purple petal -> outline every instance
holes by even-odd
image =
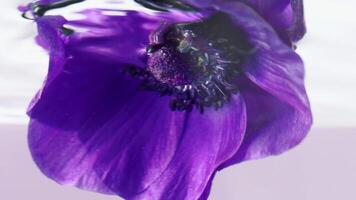
[[[122,95],[104,94],[95,98],[101,98],[97,105],[93,105],[91,113],[84,111],[80,114],[87,120],[82,122],[76,127],[67,127],[74,122],[69,115],[67,120],[54,118],[50,120],[46,117],[51,114],[59,116],[64,114],[52,112],[51,108],[65,104],[72,104],[73,98],[64,99],[60,102],[54,100],[49,97],[42,97],[41,101],[47,103],[49,110],[38,113],[32,117],[29,130],[29,142],[31,151],[35,161],[44,174],[62,184],[73,185],[84,189],[107,193],[116,193],[124,197],[130,196],[143,190],[154,180],[156,180],[169,163],[175,151],[184,120],[182,113],[172,113],[168,107],[167,99],[142,92],[136,94],[128,93],[125,89],[116,91]],[[65,89],[53,88],[52,93],[61,92]],[[71,92],[79,89],[73,88]],[[126,83],[121,83],[122,88]]]
[[[292,49],[282,42],[271,26],[258,16],[253,10],[242,4],[236,3],[227,3],[220,7],[221,10],[228,13],[233,17],[234,23],[245,31],[249,37],[253,50],[246,57],[243,67],[245,74],[250,80],[265,90],[302,111],[309,111],[309,103],[304,86],[304,66],[301,59]]]
[[[293,42],[296,42],[303,38],[306,32],[306,28],[304,18],[304,7],[303,0],[292,0],[292,2],[291,4],[294,15],[293,19],[293,23],[289,27],[287,30],[290,37]]]
[[[36,162],[45,174],[60,183],[75,185],[81,188],[107,193],[116,188],[115,192],[137,192],[146,188],[151,179],[155,179],[168,163],[173,152],[172,148],[165,148],[161,146],[172,144],[174,133],[180,129],[173,120],[182,121],[179,116],[175,118],[168,108],[161,110],[161,104],[157,106],[151,105],[154,99],[163,104],[168,105],[167,99],[145,92],[137,94],[137,83],[123,76],[121,68],[126,60],[105,53],[92,51],[87,45],[91,41],[95,43],[98,38],[94,36],[90,37],[90,32],[67,37],[63,36],[56,25],[62,24],[57,22],[62,21],[60,17],[44,17],[37,20],[41,41],[47,41],[51,56],[49,76],[43,89],[34,100],[29,111],[31,117],[30,134],[30,147]],[[104,151],[103,155],[112,155],[111,152],[115,152],[118,157],[122,157],[125,165],[118,164],[117,168],[111,169],[126,174],[114,179],[118,185],[114,188],[104,182],[111,177],[104,175],[101,165],[105,162],[98,163],[96,156],[100,153],[98,148]],[[114,26],[112,28],[118,31],[117,35],[100,38],[102,43],[97,43],[98,49],[110,50],[110,45],[114,48],[120,44],[111,44],[104,41],[117,40],[121,37],[122,30]],[[116,119],[116,124],[111,125],[117,127],[121,124],[127,124],[116,137],[110,137],[114,128],[105,131],[108,123],[112,118]],[[153,163],[148,162],[136,164],[137,160],[130,160],[121,155],[130,154],[137,155],[136,159],[147,156],[151,157]],[[161,141],[160,145],[153,141],[144,145],[138,143],[150,140],[150,134],[146,130],[152,130]],[[123,133],[127,134],[127,139],[116,143],[112,149],[105,149],[113,146],[110,141],[118,140]],[[136,142],[130,143],[136,148],[130,148],[130,144],[123,144],[137,136]],[[164,149],[154,154],[151,149],[160,147]],[[131,152],[143,148],[148,152],[137,153]],[[153,119],[161,126],[153,126]],[[143,119],[147,121],[148,128],[144,126]],[[138,171],[146,172],[145,176],[136,172]],[[142,129],[136,130],[141,126],[137,126],[138,122],[142,125]],[[150,111],[149,108],[154,110],[146,114],[141,112]],[[157,113],[161,113],[161,117],[156,117]],[[93,138],[98,143],[92,144]],[[140,110],[136,111],[138,106],[142,106]],[[137,167],[132,169],[130,164]],[[111,170],[109,166],[104,170]],[[134,183],[127,184],[128,180]],[[166,156],[161,158],[161,153]],[[82,37],[83,43],[79,42]],[[145,168],[154,169],[149,171]],[[105,165],[110,165],[108,161]],[[170,131],[171,135],[166,133]]]
[[[247,128],[244,140],[237,154],[236,154],[220,168],[223,168],[243,161],[263,158],[268,156],[280,154],[296,146],[304,139],[308,132],[312,123],[312,117],[310,111],[301,111],[287,103],[272,95],[246,79],[240,80],[241,89],[241,93],[246,103],[248,116],[247,123]]]
[[[252,8],[268,22],[280,35],[283,40],[289,44],[292,42],[296,42],[300,40],[304,35],[306,31],[304,20],[303,0],[182,0],[199,8],[205,8],[211,6],[215,6],[219,7],[227,2],[229,3],[240,2],[245,4]]]
[[[204,191],[198,200],[207,200],[210,194],[214,178],[216,174],[216,172],[214,172],[214,173],[210,178],[208,183],[207,186],[206,186]]]
[[[241,161],[266,157],[266,156],[279,154],[297,145],[306,135],[309,130],[312,123],[312,119],[309,102],[307,96],[304,86],[304,67],[301,59],[291,48],[284,44],[270,26],[262,20],[255,12],[244,5],[235,3],[236,4],[228,4],[220,8],[234,16],[234,22],[245,30],[250,37],[254,50],[247,58],[243,65],[244,73],[246,77],[239,81],[241,92],[247,106],[248,120],[246,136],[239,151],[231,160],[224,164],[224,167]]]
[[[134,200],[154,199],[161,200],[170,200],[179,199],[183,200],[198,199],[207,199],[211,185],[211,182],[215,172],[215,169],[232,156],[238,149],[242,140],[245,130],[246,117],[245,106],[239,94],[233,97],[232,102],[220,110],[208,109],[202,115],[199,111],[195,110],[188,114],[183,132],[180,137],[179,144],[176,149],[176,152],[170,163],[162,175],[141,194],[131,199]]]
[[[241,0],[241,2],[244,2],[253,8],[269,22],[281,36],[282,38],[292,42],[296,42],[304,36],[305,32],[304,16],[303,5],[303,0],[267,0],[269,1],[263,0]]]
[[[196,19],[196,15],[183,16],[173,13],[160,16],[134,12],[128,12],[121,16],[104,15],[98,9],[82,12],[87,16],[94,16],[80,21],[68,21],[58,16],[46,16],[37,19],[39,33],[38,42],[49,51],[50,57],[49,73],[44,86],[32,102],[28,112],[31,118],[29,129],[29,144],[33,158],[43,173],[61,184],[72,185],[89,190],[106,193],[114,193],[126,198],[146,199],[152,197],[163,200],[176,199],[196,199],[200,197],[217,167],[236,153],[241,143],[246,125],[246,113],[244,103],[239,95],[235,96],[231,103],[218,111],[208,109],[202,114],[195,111],[188,114],[181,112],[172,112],[169,107],[169,99],[156,93],[137,90],[139,83],[122,73],[122,67],[128,64],[143,66],[144,58],[141,53],[148,44],[149,33],[160,26],[163,21],[168,23]],[[75,28],[79,27],[86,31],[77,31],[70,35],[64,35],[62,25],[68,25]],[[135,38],[127,41],[127,37]]]
[[[62,184],[73,185],[84,189],[107,193],[116,193],[123,197],[133,199],[177,199],[196,199],[202,194],[216,168],[235,153],[239,147],[245,130],[246,116],[244,105],[239,97],[226,108],[218,112],[211,110],[204,114],[192,113],[185,120],[184,113],[170,112],[165,98],[160,97],[156,98],[138,94],[136,98],[130,98],[128,103],[121,108],[116,108],[110,105],[97,108],[96,112],[105,114],[95,115],[88,115],[88,120],[82,126],[69,131],[66,126],[49,126],[42,122],[41,116],[32,119],[29,130],[29,141],[32,154],[35,161],[44,174]],[[132,196],[140,191],[145,191],[138,196]],[[51,101],[49,98],[41,101]]]

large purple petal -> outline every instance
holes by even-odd
[[[116,193],[124,197],[137,193],[145,189],[153,180],[157,179],[168,164],[174,154],[184,120],[182,113],[172,113],[168,107],[167,99],[143,93],[137,94],[133,97],[125,97],[133,94],[127,94],[118,95],[101,95],[102,102],[94,107],[92,113],[84,114],[87,121],[80,123],[81,127],[72,128],[68,129],[67,123],[73,123],[70,117],[66,120],[61,121],[64,125],[58,125],[54,126],[45,118],[48,113],[38,114],[32,118],[29,130],[29,144],[34,159],[44,174],[62,184],[73,185],[84,189],[108,193]],[[40,101],[47,101],[53,106],[59,106],[57,102],[52,99],[43,97]],[[67,104],[73,99],[69,98]],[[55,120],[54,124],[60,123]],[[53,93],[58,92],[53,89]],[[51,113],[57,115],[61,114]]]
[[[205,8],[213,6],[219,6],[228,2],[232,3],[236,2],[240,2],[245,4],[252,8],[260,15],[269,23],[270,23],[279,34],[282,39],[289,44],[292,42],[296,42],[301,39],[304,35],[306,30],[304,21],[303,0],[182,0],[199,8]]]
[[[296,146],[304,139],[310,128],[312,121],[312,117],[310,111],[301,111],[296,108],[265,91],[253,83],[246,79],[241,79],[239,83],[241,87],[241,93],[246,103],[248,116],[247,121],[247,128],[244,140],[238,152],[228,161],[224,164],[221,168],[247,160],[258,159],[273,155],[278,155]]]
[[[66,128],[49,126],[42,122],[40,117],[31,119],[29,141],[33,157],[44,174],[62,184],[73,185],[85,189],[108,193],[115,193],[130,199],[196,199],[202,194],[206,187],[210,188],[211,177],[217,167],[236,152],[242,140],[246,122],[244,105],[238,97],[227,107],[217,113],[213,110],[203,114],[193,113],[184,119],[184,113],[178,113],[170,111],[164,98],[154,98],[148,99],[150,95],[143,94],[131,99],[124,108],[115,108],[109,105],[98,108],[97,112],[105,114],[88,116],[88,121],[84,123],[82,127],[72,130],[66,130]],[[140,191],[144,191],[139,196],[132,196]],[[115,114],[111,114],[112,109],[115,109]],[[141,101],[142,105],[134,101]]]
[[[301,111],[307,111],[310,109],[309,103],[304,86],[304,66],[302,60],[295,52],[295,51],[283,43],[271,26],[267,23],[256,13],[250,8],[240,3],[227,3],[218,8],[230,15],[236,25],[244,30],[248,36],[253,49],[246,57],[246,59],[242,67],[247,77],[256,84],[267,91]]]
[[[242,95],[246,101],[248,117],[247,133],[242,146],[237,154],[228,162],[224,166],[245,160],[261,158],[271,155],[279,154],[297,145],[306,135],[312,123],[312,119],[309,102],[307,96],[304,86],[304,67],[301,59],[293,50],[283,43],[271,27],[266,23],[252,10],[242,4],[234,3],[221,6],[222,10],[231,14],[236,24],[244,29],[248,34],[254,49],[246,59],[243,68],[246,77],[238,82],[239,87],[240,85]]]
[[[240,0],[245,3],[252,7],[270,23],[276,30],[276,31],[280,33],[282,38],[289,41],[296,42],[304,36],[305,32],[304,16],[303,5],[303,0],[267,0],[269,1],[263,0]]]
[[[169,99],[152,92],[137,91],[138,82],[122,73],[122,66],[129,64],[142,66],[144,59],[141,53],[148,44],[149,33],[160,25],[163,18],[166,23],[178,20],[196,19],[197,16],[171,16],[167,13],[159,17],[130,11],[121,16],[104,15],[99,10],[89,10],[82,14],[96,16],[78,21],[68,21],[58,16],[46,16],[37,19],[39,33],[38,42],[50,52],[50,69],[45,85],[32,102],[28,112],[31,118],[29,129],[29,144],[33,158],[43,173],[52,179],[62,184],[73,185],[84,189],[119,195],[125,198],[146,199],[152,197],[156,199],[196,199],[200,197],[217,167],[236,153],[242,140],[246,124],[246,112],[244,103],[239,95],[235,95],[231,103],[218,111],[208,109],[202,114],[196,111],[188,114],[181,112],[172,112],[169,107]],[[63,25],[84,29],[69,35],[64,34]],[[127,36],[135,38],[127,40]]]
[[[62,35],[60,27],[63,18],[50,16],[38,19],[40,38],[42,42],[50,51],[50,70],[45,86],[39,93],[32,103],[29,112],[31,119],[29,140],[34,159],[44,173],[60,183],[76,185],[82,188],[104,192],[110,192],[115,189],[115,192],[127,193],[140,191],[148,185],[150,181],[155,179],[168,163],[174,148],[167,148],[163,145],[174,145],[175,140],[174,133],[180,131],[179,122],[183,121],[182,117],[176,116],[166,107],[161,108],[161,104],[168,105],[168,99],[149,93],[141,92],[137,94],[137,83],[123,76],[121,66],[128,61],[119,57],[112,56],[110,51],[121,44],[109,44],[110,39],[117,39],[122,38],[122,29],[111,27],[119,33],[100,38],[103,43],[97,42],[98,54],[87,47],[91,40],[95,44],[99,36],[92,36],[88,33],[77,34],[69,37]],[[104,184],[104,179],[110,179],[100,169],[104,169],[96,159],[99,149],[108,153],[101,153],[108,156],[113,151],[125,164],[112,169],[125,174],[115,179],[118,188]],[[115,127],[126,124],[115,137],[111,135],[115,128],[108,128],[107,132],[103,127],[110,127],[108,120],[116,119]],[[110,143],[123,134],[127,135],[126,140],[121,140],[115,144]],[[145,156],[152,158],[146,162],[140,163],[134,159],[143,160]],[[132,159],[122,156],[130,153],[137,156]],[[143,30],[138,29],[136,35],[148,33]],[[131,144],[123,145],[126,141],[134,140]],[[162,148],[161,152],[152,150],[152,148]],[[142,149],[146,148],[147,152],[136,153]],[[111,166],[107,166],[105,173],[111,170]],[[145,145],[139,143],[144,141],[150,141]],[[101,26],[98,30],[107,33],[111,31],[100,30]],[[145,172],[144,176],[137,171]],[[157,113],[161,113],[161,117],[157,117]],[[157,137],[156,141],[149,140]],[[142,43],[138,37],[138,44]],[[148,123],[153,121],[159,124]],[[157,136],[151,137],[150,133]]]
[[[175,154],[170,163],[162,175],[141,194],[131,199],[136,200],[152,199],[163,200],[173,200],[177,199],[184,200],[207,199],[211,185],[211,182],[216,169],[219,166],[232,156],[238,150],[244,134],[246,121],[245,122],[246,112],[244,103],[239,95],[235,95],[232,99],[231,103],[227,105],[223,108],[218,110],[212,109],[206,109],[203,115],[199,111],[195,110],[188,114],[185,126],[178,145]]]

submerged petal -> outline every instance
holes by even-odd
[[[296,42],[304,36],[305,32],[304,16],[303,5],[303,0],[267,0],[269,1],[263,0],[240,0],[253,8],[270,23],[281,36],[281,37],[289,42]]]
[[[212,178],[215,172],[216,168],[232,156],[238,149],[241,143],[245,131],[246,119],[246,112],[244,103],[239,94],[233,97],[232,102],[221,109],[217,110],[209,108],[202,115],[199,111],[195,110],[187,114],[184,130],[180,137],[179,144],[173,157],[170,163],[160,177],[153,183],[141,194],[131,199],[137,200],[151,199],[160,200],[173,200],[177,199],[184,200],[207,199],[209,189],[210,190]]]
[[[309,130],[312,123],[312,116],[310,111],[302,111],[285,102],[265,91],[258,86],[246,79],[239,80],[241,87],[241,93],[246,103],[248,116],[247,121],[247,128],[244,140],[238,152],[228,161],[220,168],[222,168],[244,161],[254,159],[258,159],[273,155],[278,155],[294,147],[304,139]]]
[[[214,110],[206,114],[192,113],[187,116],[182,112],[173,112],[167,107],[164,99],[143,94],[131,99],[126,105],[113,107],[107,102],[103,102],[107,106],[102,106],[96,110],[95,114],[88,115],[87,121],[80,127],[68,130],[66,126],[48,126],[40,116],[31,119],[29,131],[29,142],[33,158],[44,174],[62,184],[73,185],[84,189],[107,193],[114,193],[129,199],[197,199],[209,185],[209,180],[217,167],[236,152],[242,140],[245,129],[246,115],[243,103],[239,97],[228,107],[216,114]],[[112,104],[116,101],[121,101],[114,98]],[[134,195],[141,192],[138,196]]]
[[[34,159],[44,174],[62,184],[74,185],[81,188],[101,192],[118,194],[124,197],[130,196],[143,190],[154,180],[158,178],[169,162],[174,154],[184,120],[182,113],[173,113],[166,105],[168,100],[157,96],[143,93],[131,94],[126,92],[124,96],[103,94],[99,105],[94,105],[91,113],[83,111],[82,115],[87,119],[76,127],[69,128],[67,124],[73,123],[70,116],[65,120],[50,122],[45,118],[51,111],[35,115],[31,121],[29,131],[29,144]],[[51,107],[60,106],[57,102],[44,97],[41,101],[49,101]],[[63,100],[62,104],[71,104],[71,98]],[[51,113],[58,116],[58,113]],[[125,92],[120,90],[117,92]]]
[[[43,17],[38,21],[40,37],[45,40],[62,41],[61,45],[50,46],[51,61],[50,72],[45,86],[33,102],[29,111],[31,122],[29,132],[30,147],[35,161],[46,175],[60,183],[75,185],[81,188],[108,193],[114,192],[124,196],[144,189],[150,181],[155,179],[169,162],[171,156],[174,152],[174,144],[177,140],[176,135],[181,131],[179,125],[183,120],[180,113],[173,114],[168,106],[168,100],[155,94],[137,91],[139,84],[130,78],[125,77],[122,71],[122,66],[133,59],[129,60],[119,56],[112,56],[109,51],[96,52],[88,47],[90,41],[95,44],[98,38],[87,33],[75,35],[68,38],[55,31],[55,26],[43,26],[43,24],[53,25],[52,20],[58,21],[56,17]],[[101,34],[101,42],[97,42],[98,49],[115,51],[114,47],[121,46],[108,43],[113,39],[123,39],[121,29],[115,29],[119,32],[106,37]],[[135,56],[134,52],[125,56]],[[48,19],[49,23],[41,23]],[[117,178],[116,173],[121,173]]]
[[[254,11],[241,4],[234,3],[226,7],[222,7],[223,10],[228,11],[235,16],[235,22],[246,30],[250,37],[250,41],[254,48],[243,64],[244,77],[239,80],[240,91],[246,102],[247,107],[248,119],[246,136],[242,145],[237,154],[231,160],[224,164],[225,167],[234,163],[246,160],[266,157],[266,156],[279,154],[297,145],[305,136],[309,130],[312,123],[312,118],[308,98],[304,86],[304,67],[301,59],[292,49],[282,42],[278,36],[269,25],[262,20]]]
[[[271,26],[258,16],[253,10],[242,4],[236,3],[228,3],[221,6],[221,10],[230,14],[233,18],[236,25],[243,28],[249,36],[249,41],[253,48],[253,50],[247,55],[242,67],[245,75],[253,82],[262,88],[301,111],[308,111],[310,108],[306,92],[304,86],[304,66],[302,61],[295,51],[281,41],[281,40]]]
[[[172,154],[174,153],[175,137],[180,130],[179,124],[184,121],[180,113],[175,114],[166,106],[160,106],[168,104],[167,98],[163,98],[156,94],[138,91],[138,83],[123,74],[122,67],[128,60],[88,49],[85,42],[79,43],[80,34],[73,36],[63,36],[55,26],[42,26],[45,25],[53,25],[52,20],[58,21],[56,17],[43,17],[38,21],[40,37],[45,41],[61,41],[58,46],[52,44],[49,48],[51,57],[49,74],[46,83],[32,103],[29,112],[31,119],[29,131],[29,141],[32,154],[35,161],[46,175],[60,183],[65,184],[75,185],[81,188],[108,193],[117,193],[124,196],[144,189],[151,181],[155,180],[168,163]],[[110,49],[105,37],[97,44],[98,48]],[[83,40],[95,42],[97,38],[84,34]],[[120,33],[115,36],[120,38]],[[116,173],[121,173],[117,178]]]
[[[239,2],[244,4],[252,8],[270,24],[279,33],[281,38],[288,44],[299,41],[304,35],[306,31],[304,20],[303,0],[181,0],[187,3],[191,4],[199,8],[203,8],[212,7],[216,6],[219,7],[224,4],[229,3]],[[250,19],[252,22],[254,20]]]

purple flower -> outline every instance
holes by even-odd
[[[31,119],[29,127],[29,145],[34,160],[44,174],[59,183],[108,194],[115,194],[129,200],[202,200],[207,199],[215,172],[228,166],[244,161],[279,154],[297,145],[306,135],[312,123],[311,111],[304,86],[304,71],[302,59],[296,54],[291,45],[302,37],[305,32],[301,0],[273,0],[269,1],[247,0],[230,0],[140,1],[135,10],[120,10],[120,4],[112,4],[113,9],[90,9],[80,12],[85,18],[78,20],[68,20],[61,16],[46,15],[42,5],[59,2],[47,0],[28,6],[34,17],[38,27],[37,42],[49,52],[50,59],[48,75],[43,87],[31,102],[28,113]]]

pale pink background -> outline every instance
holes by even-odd
[[[289,152],[280,156],[257,161],[250,161],[227,169],[217,174],[212,191],[211,200],[356,200],[356,194],[356,44],[356,1],[346,0],[305,0],[308,34],[300,44],[298,50],[306,63],[307,71],[306,85],[312,102],[315,121],[314,126],[309,136],[301,145]],[[27,149],[26,132],[26,124],[28,120],[25,114],[26,106],[32,96],[40,86],[45,74],[47,66],[47,57],[44,51],[37,47],[34,43],[35,25],[28,21],[21,19],[15,8],[19,3],[27,0],[1,0],[0,17],[0,200],[110,200],[119,198],[83,191],[70,187],[61,186],[43,176],[33,162]],[[103,1],[89,0],[93,4]]]

